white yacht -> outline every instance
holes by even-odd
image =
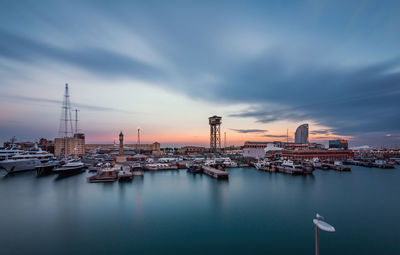
[[[271,165],[271,162],[263,160],[261,160],[259,161],[255,163],[254,162],[254,167],[258,170],[260,170],[269,169]]]
[[[40,160],[36,158],[25,158],[21,159],[7,159],[0,161],[0,168],[6,171],[8,173],[7,174],[24,171],[35,170],[35,168],[41,165],[42,164]]]
[[[5,170],[8,174],[17,172],[33,170],[37,167],[54,159],[53,154],[43,151],[35,145],[35,150],[29,151],[25,151],[13,149],[6,149],[0,151],[0,155],[5,156],[4,160],[0,160],[0,169]]]
[[[121,181],[129,181],[133,179],[133,173],[131,171],[129,166],[124,166],[122,167],[121,168],[119,172],[118,170],[118,180]]]
[[[224,165],[225,165],[226,168],[234,168],[238,166],[236,162],[233,161],[228,157],[224,158],[219,158],[219,160],[222,160]]]
[[[15,155],[23,153],[25,151],[13,148],[7,148],[5,149],[1,149],[0,152],[0,161],[3,160],[10,158]]]
[[[23,153],[12,156],[11,159],[16,159],[14,160],[23,159],[38,159],[42,162],[40,163],[46,163],[52,160],[54,160],[54,155],[45,151],[43,151],[39,148],[38,150],[30,151],[26,151]]]
[[[384,160],[375,160],[376,161],[372,164],[376,167],[383,168],[386,166],[387,162]]]
[[[303,174],[303,167],[300,165],[295,164],[292,160],[284,160],[281,166],[282,167],[278,167],[279,171],[281,171],[288,174]]]
[[[292,168],[293,168],[293,169],[297,167],[295,166],[293,161],[291,160],[284,160],[282,164],[283,167]]]
[[[313,166],[316,168],[320,168],[322,167],[322,163],[321,163],[319,158],[315,157],[314,157],[312,161]]]
[[[334,165],[337,166],[343,166],[343,163],[340,161],[334,161]]]
[[[213,165],[217,162],[216,161],[215,159],[207,159],[204,161],[204,165],[207,166]]]
[[[148,170],[174,170],[178,169],[178,166],[174,164],[164,163],[152,163],[150,164],[146,164],[145,167]]]

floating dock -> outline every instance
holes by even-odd
[[[203,173],[208,175],[214,178],[219,179],[228,179],[229,175],[226,171],[219,170],[208,166],[202,166]]]

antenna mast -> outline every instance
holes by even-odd
[[[288,128],[287,130],[287,144],[289,139],[288,132]]]
[[[64,138],[64,155],[66,158],[67,154],[68,140],[67,138],[72,136],[73,132],[72,117],[71,111],[69,91],[68,85],[66,82],[65,87],[65,91],[63,100],[61,118],[59,132],[59,136]]]

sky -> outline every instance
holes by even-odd
[[[0,143],[14,136],[20,141],[32,141],[41,137],[52,139],[59,136],[61,109],[65,83],[69,84],[72,108],[79,109],[79,129],[86,134],[87,143],[113,143],[121,130],[125,135],[125,142],[136,142],[138,126],[142,130],[141,142],[160,142],[162,146],[209,145],[208,116],[222,115],[222,137],[226,133],[226,145],[243,145],[244,141],[266,141],[285,140],[288,132],[291,142],[297,126],[307,122],[310,126],[310,141],[325,143],[328,139],[348,138],[352,146],[364,145],[400,147],[400,1],[327,1],[323,0],[289,1],[89,1],[0,0]]]

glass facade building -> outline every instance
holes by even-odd
[[[329,140],[329,148],[334,148],[347,150],[348,148],[348,141],[346,140]]]
[[[309,141],[309,125],[307,124],[302,124],[296,129],[295,136],[295,143],[308,143]]]

